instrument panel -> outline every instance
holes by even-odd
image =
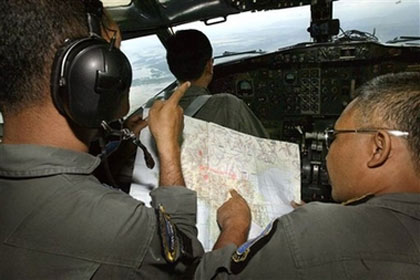
[[[209,86],[211,93],[231,93],[242,99],[253,111],[262,122],[270,134],[270,138],[298,143],[301,151],[301,163],[302,201],[332,201],[325,162],[327,151],[323,142],[325,129],[333,126],[336,119],[351,100],[356,89],[365,82],[375,77],[386,73],[408,71],[420,71],[420,47],[408,47],[384,45],[376,42],[341,42],[320,44],[308,43],[301,44],[256,57],[252,57],[221,64],[215,66],[213,82]]]

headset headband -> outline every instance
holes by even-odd
[[[84,0],[90,36],[73,40],[66,40],[65,44],[57,51],[53,66],[51,80],[51,90],[54,103],[61,114],[67,117],[80,126],[93,128],[100,127],[102,121],[111,121],[123,117],[127,110],[129,89],[131,85],[132,75],[131,66],[126,56],[117,48],[113,47],[114,39],[109,43],[99,36],[101,29],[100,19],[103,13],[102,2],[95,0]]]

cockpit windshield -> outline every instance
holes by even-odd
[[[220,57],[215,60],[216,64],[245,57],[257,55],[302,43],[313,44],[307,29],[311,19],[310,6],[302,6],[293,8],[277,10],[256,12],[247,12],[228,16],[226,22],[206,26],[202,21],[180,25],[173,28],[173,32],[183,29],[197,29],[205,33],[212,43],[214,57]],[[383,1],[371,0],[341,0],[333,3],[333,18],[340,19],[340,33],[334,40],[376,40],[383,43],[390,41],[400,36],[420,36],[420,5],[418,0],[387,0]],[[133,65],[133,84],[131,92],[131,107],[132,111],[140,106],[157,93],[175,80],[166,64],[164,47],[155,34],[149,36],[123,41],[122,50],[127,54]],[[393,44],[420,43],[420,41],[397,41]]]

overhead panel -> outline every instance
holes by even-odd
[[[234,8],[235,7],[241,11],[258,11],[263,10],[280,9],[300,6],[312,4],[311,3],[312,0],[297,0],[292,1],[288,0],[228,0]]]
[[[293,7],[311,4],[311,0],[134,0],[130,1],[126,0],[104,0],[112,16],[119,24],[125,39],[155,33],[160,29],[200,20],[205,21],[218,18],[225,18],[229,15],[250,11],[280,9]],[[124,2],[126,6],[117,5],[117,2]],[[328,2],[333,0],[324,0]]]

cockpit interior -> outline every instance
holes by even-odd
[[[178,26],[181,30],[186,23],[200,21],[201,25],[226,25],[237,14],[247,15],[268,13],[281,10],[287,16],[287,11],[302,8],[309,20],[301,29],[305,29],[309,40],[281,47],[273,51],[263,52],[264,44],[256,50],[237,52],[224,51],[220,56],[227,61],[218,63],[217,56],[213,80],[209,87],[211,93],[231,93],[244,100],[261,121],[270,134],[270,138],[299,144],[301,157],[301,193],[303,201],[332,201],[325,159],[327,152],[324,142],[324,130],[333,126],[340,113],[351,100],[356,89],[365,82],[375,77],[386,73],[408,71],[420,71],[420,28],[419,3],[415,1],[383,1],[391,7],[399,8],[403,5],[410,5],[417,8],[417,17],[412,18],[412,27],[408,33],[395,33],[393,38],[383,42],[374,32],[382,26],[374,26],[370,31],[354,29],[345,30],[341,27],[348,24],[335,17],[335,6],[356,4],[361,1],[342,0],[338,1],[326,0],[217,0],[208,1],[165,0],[150,0],[146,1],[130,1],[124,6],[109,7],[109,12],[120,25],[124,40],[155,33],[164,47],[167,38]],[[172,83],[163,88],[159,95],[169,94],[176,85],[175,78]],[[371,17],[379,17],[380,5],[375,12],[375,3],[371,2]],[[270,38],[279,42],[288,38]],[[360,9],[366,9],[370,5],[361,5]],[[240,25],[236,32],[243,32]],[[277,29],[286,28],[278,24]],[[257,35],[250,32],[249,36]]]
[[[270,138],[298,143],[300,147],[301,159],[301,192],[303,201],[331,201],[329,181],[325,161],[327,151],[324,142],[324,130],[332,126],[344,108],[351,100],[356,89],[365,82],[381,74],[406,71],[420,71],[419,10],[418,3],[406,1],[383,1],[394,6],[412,4],[417,8],[417,18],[413,18],[411,34],[395,34],[395,38],[384,42],[375,35],[375,29],[371,32],[356,29],[342,30],[340,19],[334,17],[335,4],[358,4],[350,0],[333,1],[329,0],[291,0],[239,0],[187,1],[183,0],[157,1],[133,1],[124,6],[110,7],[109,11],[119,24],[125,39],[156,34],[163,45],[174,28],[188,22],[199,21],[204,25],[224,25],[237,14],[265,13],[274,10],[289,10],[307,6],[305,12],[310,13],[310,20],[304,28],[310,38],[307,42],[300,42],[268,52],[257,50],[238,52],[224,51],[222,58],[232,57],[235,59],[215,64],[213,80],[209,88],[212,93],[224,92],[233,94],[245,101],[261,121],[270,134]],[[175,81],[161,91],[160,95],[168,94],[176,85]],[[271,38],[280,42],[283,38]],[[373,10],[372,17],[377,16]],[[367,9],[365,5],[359,9]],[[250,32],[249,36],[256,36]],[[275,26],[280,29],[285,27]]]
[[[360,30],[360,21],[348,22],[335,16],[335,7],[341,5],[353,5],[351,15],[356,18],[358,13],[369,15],[384,24],[388,20],[393,20],[380,14],[381,6],[374,1],[328,0],[126,0],[103,0],[104,6],[121,28],[123,38],[122,51],[128,50],[127,42],[153,35],[164,48],[166,39],[177,29],[190,28],[188,24],[195,22],[203,26],[225,26],[236,16],[250,17],[258,13],[264,18],[272,12],[281,11],[285,17],[297,11],[303,12],[308,20],[305,26],[299,26],[307,35],[307,40],[288,44],[293,33],[286,37],[275,37],[274,31],[267,39],[277,42],[279,47],[274,50],[264,51],[264,42],[256,49],[248,51],[246,40],[242,42],[243,48],[237,52],[227,49],[220,54],[222,60],[216,59],[213,80],[209,88],[211,93],[231,93],[243,100],[259,118],[273,139],[299,143],[301,158],[301,192],[303,201],[331,201],[329,181],[325,161],[327,151],[324,142],[324,131],[333,125],[344,108],[351,100],[356,89],[366,81],[385,73],[408,71],[420,71],[420,5],[418,1],[400,0],[379,1],[394,17],[405,17],[407,24],[392,28],[385,27],[387,36],[379,36],[381,26],[375,25],[369,30]],[[177,85],[174,77],[168,82],[149,72],[149,82],[157,83],[156,92],[149,92],[151,99],[169,94]],[[131,57],[134,71],[147,61],[136,60],[135,52]],[[131,113],[146,105],[150,102],[132,102]],[[247,32],[246,25],[238,25],[232,32]],[[141,53],[148,46],[137,43],[136,52]],[[133,86],[136,86],[136,75],[144,75],[143,71],[134,72]],[[413,10],[410,15],[404,15],[402,8]],[[216,45],[220,42],[211,41],[217,51],[224,48]],[[273,29],[285,29],[293,27],[278,25]],[[165,55],[161,54],[159,63],[165,63]],[[256,37],[256,33],[250,31],[248,37]]]
[[[384,73],[407,71],[420,71],[420,49],[416,47],[401,47],[387,46],[374,40],[358,41],[353,41],[349,39],[336,42],[327,42],[312,44],[302,44],[257,57],[244,59],[239,62],[227,63],[218,66],[215,70],[216,75],[211,86],[211,92],[230,92],[243,99],[252,109],[261,120],[273,139],[288,141],[298,143],[300,147],[302,168],[301,168],[302,200],[307,201],[317,200],[330,201],[330,189],[325,162],[327,151],[324,142],[324,130],[332,126],[345,107],[349,103],[356,88],[371,79]]]

